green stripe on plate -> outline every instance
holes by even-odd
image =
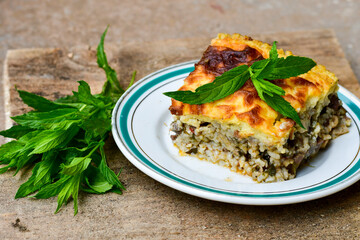
[[[141,98],[146,91],[160,83],[176,76],[192,72],[195,68],[184,66],[184,68],[158,76],[141,86],[133,92],[129,98],[124,104],[123,108],[121,109],[119,123],[121,133],[123,140],[127,147],[138,160],[142,161],[142,163],[154,171],[172,180],[190,187],[214,193],[225,195],[255,198],[269,198],[282,197],[297,196],[303,194],[307,194],[325,189],[337,184],[347,179],[357,172],[360,168],[360,161],[358,159],[355,165],[349,170],[335,179],[317,186],[302,190],[291,192],[282,193],[260,194],[237,193],[218,190],[195,184],[182,179],[167,172],[155,165],[144,156],[137,148],[131,140],[128,127],[127,122],[131,108],[132,108],[137,100]],[[360,108],[346,96],[339,92],[339,98],[355,113],[357,118],[359,119],[360,113]]]

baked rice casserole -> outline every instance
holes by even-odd
[[[299,166],[329,144],[330,140],[348,132],[350,121],[337,95],[338,85],[338,79],[322,65],[317,65],[308,72],[297,77],[274,80],[273,83],[285,90],[284,99],[289,102],[297,112],[305,129],[301,127],[292,120],[281,115],[260,99],[256,90],[250,79],[236,92],[222,99],[212,102],[199,105],[191,105],[172,99],[170,110],[174,118],[170,127],[172,140],[175,146],[180,150],[180,154],[189,155],[227,167],[236,172],[251,176],[255,182],[275,182],[293,179]],[[184,80],[184,85],[178,90],[189,90],[193,91],[200,86],[211,82],[226,71],[243,64],[250,65],[255,62],[269,57],[270,45],[239,34],[219,34],[211,43],[200,60],[195,66],[195,70]],[[277,49],[279,57],[290,56],[291,52]]]

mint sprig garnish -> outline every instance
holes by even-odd
[[[107,30],[102,34],[97,50],[97,62],[100,68],[104,69],[107,78],[101,94],[92,94],[89,85],[84,81],[79,81],[78,91],[69,96],[53,101],[48,100],[40,96],[22,90],[18,90],[20,96],[24,103],[33,108],[34,110],[19,116],[11,117],[18,124],[9,129],[1,132],[1,136],[17,139],[0,146],[0,163],[5,165],[0,170],[0,174],[15,168],[15,174],[21,169],[30,165],[34,165],[31,177],[21,185],[16,194],[15,198],[22,198],[34,193],[33,198],[42,199],[57,196],[58,205],[55,213],[72,197],[74,204],[74,214],[78,213],[78,195],[80,191],[96,194],[102,194],[109,191],[121,194],[125,189],[118,176],[108,167],[104,149],[105,142],[111,130],[111,114],[117,100],[124,92],[119,83],[116,72],[109,66],[104,49],[104,41]],[[129,87],[134,81],[136,72],[134,72]]]
[[[230,70],[215,78],[213,82],[204,85],[197,88],[194,92],[190,91],[177,91],[163,93],[167,96],[179,101],[190,104],[202,104],[218,100],[232,94],[244,85],[244,84],[250,77],[260,98],[268,104],[272,108],[284,116],[292,119],[300,126],[304,129],[299,116],[295,109],[281,96],[285,96],[285,92],[282,88],[270,82],[271,80],[282,79],[299,76],[300,75],[306,73],[313,68],[316,64],[312,59],[304,57],[295,56],[291,56],[279,58],[276,46],[276,42],[273,42],[273,45],[270,51],[269,58],[255,62],[249,67],[246,65],[241,65]]]
[[[230,70],[226,72],[222,75],[218,77],[212,82],[201,86],[196,89],[195,92],[189,91],[182,91],[168,92],[164,93],[165,95],[175,99],[182,102],[190,104],[201,104],[215,101],[223,98],[233,93],[239,89],[248,80],[250,76],[250,72],[248,70],[249,67],[246,65],[241,65]]]

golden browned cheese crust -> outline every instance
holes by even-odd
[[[190,120],[195,118],[204,121],[214,121],[232,126],[243,137],[247,137],[252,136],[259,139],[266,144],[271,145],[284,143],[295,126],[295,122],[291,119],[282,117],[264,102],[259,97],[251,81],[252,80],[248,80],[243,87],[231,95],[216,101],[199,105],[194,105],[186,104],[172,99],[172,104],[170,108],[171,113],[175,115],[181,116],[184,121]],[[225,71],[242,64],[250,65],[255,61],[269,57],[270,45],[239,34],[219,34],[217,38],[213,39],[209,47],[198,64],[195,65],[195,70],[185,79],[184,84],[179,90],[189,90],[193,91],[200,86],[213,81],[215,77],[220,75]],[[324,66],[316,65],[312,70],[305,74],[293,78],[274,80],[273,83],[284,89],[286,93],[284,97],[295,109],[301,115],[325,100],[327,96],[337,90],[337,79],[334,74],[326,70]],[[282,49],[278,49],[279,57],[285,57],[293,54],[288,51],[284,52]]]

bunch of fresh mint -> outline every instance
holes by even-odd
[[[15,198],[21,198],[36,193],[33,197],[39,199],[49,198],[57,195],[58,205],[55,213],[72,197],[74,204],[74,215],[78,213],[78,196],[79,190],[90,193],[100,194],[111,191],[120,194],[125,189],[115,173],[108,167],[104,150],[104,145],[111,129],[111,114],[117,100],[124,92],[119,83],[116,72],[109,66],[104,49],[104,40],[107,30],[102,35],[97,51],[97,62],[100,68],[104,69],[107,79],[100,94],[92,95],[88,84],[83,81],[79,81],[78,91],[67,97],[54,101],[50,101],[37,95],[24,91],[18,90],[20,96],[24,103],[33,108],[34,110],[22,115],[11,117],[18,124],[0,133],[4,137],[17,139],[0,146],[0,164],[6,165],[0,169],[0,173],[4,173],[9,169],[15,169],[15,175],[26,166],[34,164],[31,177],[21,185],[16,194]],[[129,87],[133,84],[136,72],[134,72]]]
[[[201,86],[196,89],[195,92],[189,91],[184,91],[166,92],[165,95],[182,102],[190,104],[202,104],[215,101],[223,98],[233,93],[243,86],[250,77],[260,98],[276,111],[283,115],[292,119],[300,126],[303,127],[299,117],[295,109],[281,96],[285,95],[285,91],[281,88],[271,82],[271,80],[282,79],[299,76],[300,75],[306,73],[313,68],[316,64],[312,59],[304,57],[294,56],[289,56],[285,58],[279,58],[276,46],[276,42],[274,42],[269,55],[269,58],[255,62],[249,67],[246,65],[241,65],[230,70],[215,78],[213,82]]]

